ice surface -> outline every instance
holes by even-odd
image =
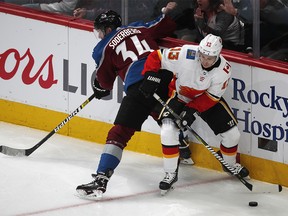
[[[212,215],[231,216],[266,215],[282,216],[287,215],[288,191],[285,187],[281,193],[273,193],[251,192],[240,182],[235,178],[231,177],[224,173],[188,165],[181,165],[179,172],[179,180],[175,185],[175,189],[164,196],[160,195],[158,188],[159,181],[164,177],[161,158],[136,153],[124,150],[122,161],[109,182],[107,190],[100,202],[80,199],[75,196],[77,185],[90,182],[92,179],[90,175],[96,170],[103,146],[98,144],[56,134],[28,157],[11,157],[0,153],[0,216],[7,216],[15,215],[80,216],[100,215],[105,216],[192,216],[208,216]],[[0,122],[0,144],[16,148],[31,148],[49,133],[21,126]],[[251,184],[265,188],[266,183],[251,180]],[[258,201],[258,207],[248,207],[249,201]]]

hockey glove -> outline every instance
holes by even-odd
[[[196,118],[195,118],[194,114],[196,111],[195,109],[187,107],[186,105],[183,109],[183,110],[180,115],[181,120],[180,123],[182,127],[186,127],[187,125],[189,126],[194,122]]]
[[[151,97],[153,94],[157,89],[160,84],[161,80],[161,74],[157,72],[149,71],[147,71],[144,76],[144,79],[142,83],[139,88],[140,92],[147,98]]]
[[[100,85],[97,79],[95,79],[92,85],[92,90],[93,88],[94,94],[96,99],[101,99],[101,98],[109,95],[110,93],[110,91],[108,90],[103,89]]]

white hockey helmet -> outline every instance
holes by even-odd
[[[216,36],[212,34],[208,34],[204,39],[202,39],[199,45],[199,51],[203,54],[210,56],[214,56],[218,57],[216,59],[218,60],[220,54],[223,46],[222,43],[222,39],[218,36]]]

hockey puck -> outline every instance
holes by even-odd
[[[258,206],[258,202],[254,201],[250,201],[249,204],[249,206],[254,207]]]

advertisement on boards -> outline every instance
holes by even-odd
[[[1,34],[2,43],[0,47],[0,89],[0,99],[8,100],[60,112],[70,113],[92,94],[91,81],[95,75],[95,63],[92,57],[92,52],[99,39],[96,32],[91,32],[56,24],[32,19],[25,19],[13,15],[0,13],[0,28],[5,30]],[[117,113],[121,101],[124,95],[123,88],[123,84],[120,79],[116,79],[113,90],[110,95],[102,100],[94,100],[80,112],[77,116],[105,122],[112,124]],[[143,130],[152,133],[159,133],[159,127],[151,117],[143,124]],[[10,23],[10,28],[5,27],[5,23]]]
[[[99,40],[97,33],[42,21],[20,17],[9,14],[0,13],[0,28],[6,30],[1,32],[0,59],[0,99],[12,101],[60,112],[70,113],[92,94],[91,82],[95,71],[95,63],[92,57],[92,51]],[[287,75],[247,65],[231,62],[232,68],[232,76],[229,82],[228,88],[224,96],[238,120],[241,134],[239,149],[241,153],[288,164],[288,152],[287,148],[288,136],[287,122],[288,108],[288,100],[285,93],[287,82]],[[94,100],[77,116],[112,124],[124,95],[122,81],[116,79],[112,94],[102,100]],[[194,125],[196,131],[212,146],[219,147],[220,140],[198,117]],[[143,124],[143,131],[159,134],[159,126],[150,118]],[[5,23],[9,23],[8,29]]]

